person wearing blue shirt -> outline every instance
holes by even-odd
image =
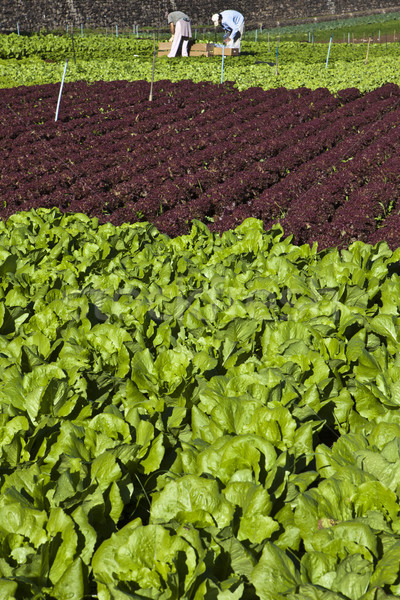
[[[228,48],[238,48],[240,53],[241,41],[244,29],[244,17],[240,12],[233,10],[226,10],[219,13],[216,13],[211,17],[215,27],[221,26],[225,33],[224,38],[224,42]]]

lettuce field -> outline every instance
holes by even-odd
[[[353,45],[334,39],[330,50],[328,67],[326,67],[328,43],[297,43],[281,39],[279,43],[278,74],[275,69],[277,40],[268,42],[265,33],[257,43],[247,37],[243,40],[240,60],[225,60],[224,80],[236,82],[234,86],[241,90],[256,86],[265,89],[284,87],[290,89],[305,87],[312,89],[324,87],[334,92],[354,86],[362,92],[370,91],[389,82],[400,84],[400,43],[385,43],[384,37]],[[21,36],[13,34],[8,36],[0,35],[0,88],[49,83],[60,84],[66,59],[68,59],[67,82],[84,80],[88,82],[124,80],[131,81],[143,80],[150,81],[152,76],[153,40],[99,35],[75,36],[73,44],[70,36],[43,35]],[[200,83],[205,81],[221,83],[221,57],[191,57],[190,62],[178,57],[174,62],[164,57],[156,59],[154,77],[155,81],[168,80],[178,82],[187,79]],[[196,41],[214,42],[214,34]]]
[[[188,235],[170,238],[149,224],[102,225],[82,215],[64,215],[54,208],[14,214],[0,229],[2,255],[1,370],[1,585],[10,597],[61,598],[273,598],[395,598],[399,591],[399,498],[400,370],[398,365],[399,307],[399,251],[393,252],[383,242],[373,247],[359,241],[341,252],[293,245],[277,226],[267,233],[259,220],[251,219],[219,236],[197,220]]]
[[[400,192],[398,44],[372,49],[371,70],[361,67],[361,50],[345,46],[320,78],[321,50],[293,43],[286,50],[287,70],[274,78],[267,53],[251,47],[227,69],[232,79],[221,84],[214,81],[218,59],[192,58],[190,62],[161,59],[152,101],[145,68],[151,59],[149,41],[82,41],[76,48],[81,55],[63,89],[58,120],[54,121],[60,85],[45,74],[60,67],[66,39],[0,37],[0,132],[2,155],[0,178],[0,600],[395,600],[400,594]],[[105,78],[107,47],[120,69],[130,77]],[[289,50],[305,61],[290,85]],[[255,57],[267,65],[256,71]]]

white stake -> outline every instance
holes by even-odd
[[[58,116],[61,98],[63,86],[67,68],[68,63],[68,59],[67,58],[66,63],[64,69],[64,71],[60,88],[57,105],[55,119],[56,122],[58,120]]]
[[[368,42],[367,51],[365,61],[365,65],[367,64],[368,60],[369,49],[371,40],[371,37],[369,37]]]
[[[327,56],[326,63],[326,70],[328,67],[329,56],[330,52],[331,46],[333,35],[331,35],[329,44]]]
[[[154,43],[153,56],[152,74],[151,85],[150,90],[149,101],[152,101],[153,97],[153,88],[154,78],[155,64],[156,52],[155,37],[155,33],[153,33],[153,45]]]

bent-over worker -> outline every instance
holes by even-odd
[[[225,33],[224,38],[224,42],[228,48],[238,48],[240,53],[241,41],[244,29],[244,17],[240,12],[233,10],[226,10],[216,14],[211,17],[215,27],[220,26],[222,27]]]
[[[184,13],[180,11],[174,11],[167,14],[168,24],[170,25],[172,46],[168,56],[170,58],[176,56],[182,41],[182,56],[188,57],[188,43],[191,36],[191,23],[190,18]]]

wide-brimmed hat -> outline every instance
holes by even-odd
[[[216,13],[212,15],[211,20],[213,21],[214,25],[214,26],[218,26],[220,18],[220,14],[218,13]]]

